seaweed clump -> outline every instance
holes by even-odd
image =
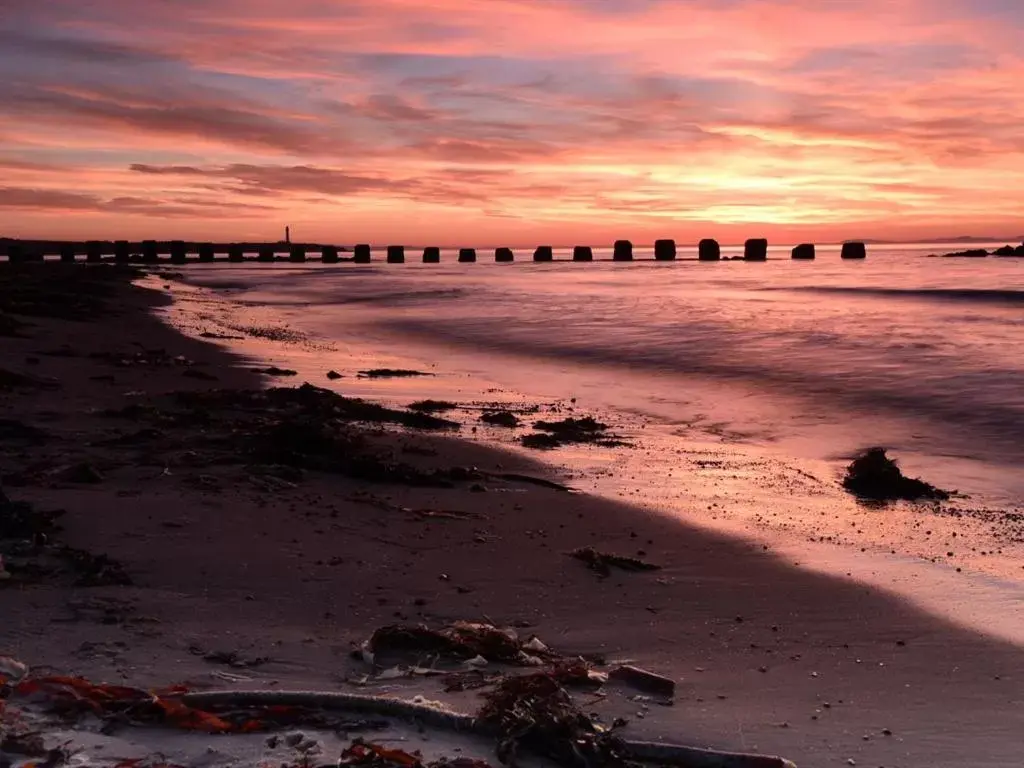
[[[849,465],[843,484],[845,489],[864,499],[881,502],[900,500],[916,501],[923,500],[949,500],[950,493],[916,478],[910,478],[904,475],[896,462],[888,456],[885,449],[880,447],[873,447],[857,458]]]

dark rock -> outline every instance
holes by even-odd
[[[65,244],[60,247],[60,258],[62,262],[75,262],[76,253],[75,246],[72,244]]]
[[[503,247],[501,248],[497,248],[495,252],[495,261],[503,263],[514,262],[514,252],[509,248]]]
[[[371,246],[368,244],[357,244],[354,248],[354,252],[353,261],[356,263],[370,263],[372,257]]]
[[[941,256],[945,258],[983,258],[989,256],[988,250],[980,249],[970,249],[965,251],[946,253]]]
[[[263,369],[257,369],[257,372],[272,376],[297,376],[297,371],[289,369],[285,369],[274,366]]]
[[[1010,245],[1006,245],[996,249],[992,253],[992,255],[997,256],[1014,256],[1016,253],[1016,249]]]
[[[263,245],[258,249],[257,262],[270,263],[276,261],[276,251],[274,246],[270,245]]]
[[[535,249],[533,260],[536,262],[548,262],[553,261],[553,250],[551,246],[540,246]]]
[[[176,240],[169,243],[170,257],[171,263],[185,263],[187,259],[187,253],[185,241]],[[87,250],[87,259],[89,258]]]
[[[213,244],[209,243],[203,243],[198,245],[197,249],[198,253],[198,260],[201,262],[211,262],[215,260],[215,250]]]
[[[875,447],[869,449],[850,464],[843,482],[844,488],[862,498],[875,501],[910,500],[948,500],[951,494],[921,480],[904,476],[897,463],[888,457],[884,448]]]
[[[862,242],[846,242],[842,244],[841,259],[866,259],[866,245]]]
[[[86,463],[82,463],[70,467],[64,470],[57,475],[58,479],[64,482],[79,484],[97,484],[103,482],[104,476],[96,468],[91,465]]]
[[[217,381],[218,377],[199,368],[193,367],[188,367],[183,372],[183,376],[189,378],[206,381]]]
[[[477,259],[476,250],[472,248],[463,248],[459,250],[458,259],[459,263],[471,263],[476,262]]]
[[[386,251],[386,259],[387,263],[404,263],[405,259],[405,253],[404,246],[400,245],[388,245]]]
[[[245,253],[244,246],[237,244],[231,244],[228,248],[228,258],[229,262],[239,263],[245,261]]]
[[[713,239],[704,239],[700,241],[698,248],[698,256],[699,260],[704,261],[721,260],[721,251],[719,243]]]
[[[633,261],[633,245],[631,241],[627,240],[618,240],[614,243],[613,252],[613,261]]]
[[[327,371],[326,377],[330,380],[337,380],[344,377],[343,375],[333,370]]]
[[[131,255],[130,246],[129,241],[119,240],[114,243],[114,259],[118,262],[127,262]]]
[[[767,239],[761,238],[752,238],[745,241],[744,254],[744,261],[765,261],[767,258],[767,253],[768,243]]]
[[[88,241],[86,244],[86,261],[94,263],[100,262],[106,249],[104,243],[100,241]],[[174,258],[173,243],[172,245],[172,261]]]
[[[306,246],[299,244],[291,244],[289,251],[289,261],[295,263],[306,262]]]
[[[425,376],[432,376],[435,374],[405,369],[389,369],[383,368],[381,369],[371,369],[357,372],[360,378],[403,378]]]
[[[423,253],[423,258],[422,256],[423,263],[440,263],[440,248],[436,247],[425,247]]]
[[[514,428],[520,425],[519,419],[510,411],[503,410],[499,411],[486,412],[480,417],[480,421],[491,425],[509,428]]]
[[[573,261],[582,262],[586,262],[593,261],[593,252],[591,246],[575,246],[573,252]]]
[[[811,260],[815,259],[816,253],[815,245],[810,243],[805,243],[795,246],[792,250],[792,259],[797,260]]]
[[[455,402],[431,400],[428,399],[412,403],[407,407],[411,410],[425,413],[442,412],[459,408]]]
[[[676,242],[671,239],[660,239],[655,242],[654,254],[657,261],[670,261],[676,259],[677,251]]]
[[[337,247],[333,246],[322,246],[321,251],[321,262],[327,264],[335,264],[339,262],[339,253]]]

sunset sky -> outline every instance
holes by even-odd
[[[1,0],[0,13],[0,237],[276,239],[288,223],[297,239],[438,244],[604,243],[618,237],[736,240],[761,234],[777,241],[1018,234],[1024,222],[1024,1],[1004,0]]]

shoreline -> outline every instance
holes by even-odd
[[[482,491],[372,484],[311,472],[292,484],[260,488],[228,465],[189,466],[187,439],[170,474],[94,444],[126,432],[90,412],[131,402],[154,403],[166,390],[249,389],[268,383],[220,347],[178,334],[154,316],[163,298],[124,287],[117,296],[125,314],[78,326],[68,321],[34,319],[36,338],[0,339],[17,374],[53,377],[64,384],[59,403],[47,391],[3,392],[4,415],[52,433],[54,448],[39,448],[50,464],[91,459],[104,480],[83,489],[62,481],[6,487],[10,497],[68,509],[61,539],[90,551],[102,551],[123,562],[137,586],[96,587],[87,598],[111,599],[124,615],[113,623],[84,618],[60,620],[85,589],[45,583],[16,591],[0,587],[0,606],[19,619],[0,632],[0,653],[106,679],[156,684],[210,676],[211,664],[189,652],[189,644],[218,645],[279,660],[253,671],[251,683],[336,687],[365,671],[347,657],[351,643],[396,620],[436,624],[486,615],[500,625],[521,622],[558,650],[628,658],[679,681],[675,707],[638,710],[638,703],[614,696],[594,706],[610,716],[628,716],[631,736],[665,737],[702,746],[778,753],[803,765],[991,766],[1012,765],[1017,755],[1024,656],[1020,648],[970,633],[860,584],[793,568],[775,555],[741,541],[625,504],[529,485],[484,481]],[[411,464],[551,476],[544,464],[456,438],[385,431],[377,436]],[[641,550],[663,570],[600,579],[564,553],[587,545],[632,556]],[[138,345],[194,360],[197,365],[114,365],[87,353],[138,350]],[[444,697],[433,683],[378,683],[373,690]],[[455,509],[484,516],[444,522],[407,515],[410,509]],[[41,461],[21,448],[4,452],[4,467]],[[80,353],[75,358],[38,355],[66,343]],[[452,703],[472,709],[474,697],[450,696]],[[217,380],[184,375],[183,370],[200,370]]]

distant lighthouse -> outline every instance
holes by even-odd
[[[285,242],[290,244],[290,226],[286,225],[285,230]]]

